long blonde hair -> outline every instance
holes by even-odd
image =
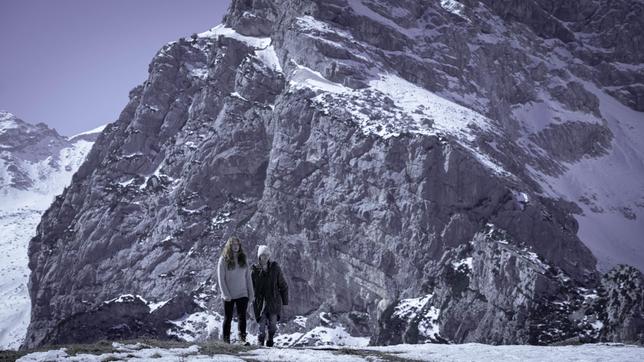
[[[223,249],[222,254],[228,268],[229,269],[234,269],[236,262],[241,267],[245,267],[247,263],[246,262],[246,254],[244,253],[240,239],[236,236],[231,236],[227,241]],[[237,254],[237,261],[234,260],[234,253],[232,247],[233,242],[239,242],[239,250]]]

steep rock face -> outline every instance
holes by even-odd
[[[525,1],[514,1],[510,4],[503,1],[483,0],[494,12],[504,19],[517,21],[527,25],[538,35],[547,39],[557,39],[566,44],[566,48],[584,63],[569,67],[576,74],[587,73],[580,77],[592,76],[609,93],[636,110],[643,111],[641,82],[642,74],[638,67],[624,67],[620,63],[631,65],[642,64],[644,57],[642,49],[643,37],[640,30],[644,27],[644,5],[638,1],[609,2],[588,0],[582,1],[555,1],[547,0]]]
[[[599,290],[599,303],[602,308],[598,308],[603,318],[607,325],[602,332],[608,340],[617,341],[623,340],[644,341],[644,287],[642,273],[638,270],[630,266],[620,265],[608,273],[602,278]]]
[[[130,93],[130,101],[116,122],[107,127],[66,191],[46,213],[30,246],[32,318],[25,346],[73,340],[77,322],[107,313],[103,303],[128,293],[156,303],[172,299],[179,291],[199,299],[198,313],[216,315],[221,307],[213,280],[214,266],[222,244],[231,233],[240,236],[251,256],[260,242],[269,244],[288,277],[292,297],[284,317],[330,313],[348,321],[355,312],[368,314],[374,343],[433,341],[507,343],[550,343],[577,336],[601,338],[588,321],[559,333],[553,332],[578,309],[553,310],[551,300],[585,300],[578,290],[597,288],[596,259],[578,237],[578,217],[585,212],[556,180],[570,174],[577,161],[614,155],[618,143],[641,163],[641,142],[624,136],[614,112],[630,109],[602,92],[592,62],[567,62],[578,57],[566,47],[573,32],[553,23],[524,25],[515,18],[531,14],[515,3],[503,14],[495,4],[446,2],[337,1],[234,1],[223,24],[195,37],[165,45],[151,62],[149,79]],[[120,320],[127,331],[137,331],[136,325],[158,326],[144,307]],[[633,318],[618,319],[615,329],[600,336],[606,340],[620,335]],[[541,324],[542,310],[552,310],[553,318]],[[95,336],[112,336],[108,322]],[[508,236],[490,237],[490,224]],[[631,109],[624,123],[642,116]],[[567,135],[574,135],[574,147],[566,147]],[[630,228],[642,230],[641,221]]]
[[[631,267],[619,266],[603,276],[600,285],[592,288],[583,287],[564,272],[514,240],[503,230],[489,223],[481,233],[477,233],[471,241],[447,252],[437,265],[430,283],[430,292],[422,298],[397,300],[380,317],[376,344],[421,343],[444,343],[454,339],[465,342],[549,344],[585,343],[600,340],[642,342],[642,299],[641,272]]]

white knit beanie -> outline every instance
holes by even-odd
[[[270,250],[268,246],[266,245],[259,245],[258,248],[258,254],[257,252],[258,259],[262,254],[266,255],[270,257]]]

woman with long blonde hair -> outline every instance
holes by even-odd
[[[226,343],[230,343],[230,336],[231,324],[233,317],[233,309],[236,309],[238,320],[238,328],[239,338],[242,343],[246,344],[246,312],[249,301],[254,300],[254,291],[247,259],[242,247],[240,239],[235,236],[231,236],[227,241],[218,262],[218,281],[221,293],[221,296],[224,301],[223,339]]]

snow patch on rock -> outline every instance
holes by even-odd
[[[222,36],[234,39],[240,41],[253,48],[259,48],[264,49],[268,47],[271,42],[271,38],[264,38],[254,37],[242,35],[235,31],[234,29],[225,27],[222,23],[208,30],[198,34],[198,38],[215,38],[219,36]]]

